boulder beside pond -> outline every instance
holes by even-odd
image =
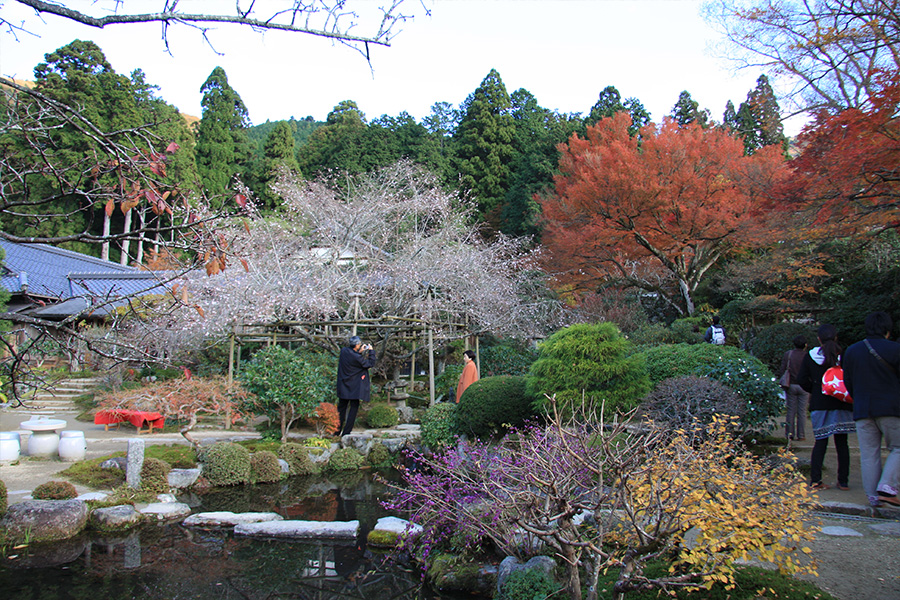
[[[0,522],[0,527],[6,531],[8,538],[16,544],[25,542],[34,543],[72,538],[86,527],[90,512],[85,502],[78,500],[30,500],[9,506],[6,515]]]
[[[90,516],[91,526],[95,529],[102,531],[116,531],[128,529],[139,525],[143,520],[143,515],[139,512],[131,505],[126,504],[115,506],[98,508],[93,511]]]

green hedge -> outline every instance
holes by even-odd
[[[217,442],[201,453],[204,462],[203,475],[212,486],[227,486],[248,484],[250,480],[251,464],[250,453],[244,446],[231,442]]]
[[[719,346],[712,344],[694,344],[680,343],[678,344],[665,344],[646,348],[641,353],[645,359],[647,373],[651,382],[654,386],[663,380],[674,377],[694,374],[698,368],[711,366],[724,359],[755,359],[747,353],[735,347],[729,346]],[[756,361],[761,369],[766,367],[760,362]]]
[[[455,414],[458,407],[454,402],[437,403],[426,410],[421,420],[421,438],[424,445],[435,451],[445,447],[452,446],[456,444],[455,423]]]
[[[278,481],[282,478],[281,466],[278,458],[273,451],[259,451],[251,454],[251,481],[254,483],[269,483]]]
[[[522,425],[525,420],[534,416],[533,399],[526,393],[526,379],[521,376],[497,376],[482,378],[468,387],[462,396],[456,411],[454,430],[458,433],[479,437],[486,437],[508,428]]]

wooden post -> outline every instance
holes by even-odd
[[[410,372],[410,385],[409,389],[412,390],[415,379],[416,371],[416,360],[417,340],[413,338],[412,345],[411,367]]]
[[[435,406],[435,388],[434,365],[434,354],[433,335],[433,331],[430,323],[429,322],[428,337],[429,365],[429,380],[430,402],[429,406]]]
[[[229,337],[229,365],[227,383],[229,391],[231,390],[233,383],[234,370],[233,366],[234,362],[234,355],[235,335],[233,330]],[[226,410],[225,425],[225,429],[230,431],[231,425],[231,413],[230,408]]]

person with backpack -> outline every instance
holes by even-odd
[[[827,490],[829,486],[822,481],[822,468],[830,437],[834,437],[838,465],[837,476],[837,487],[841,490],[848,490],[849,468],[850,459],[848,435],[856,431],[856,425],[853,419],[852,405],[835,397],[827,395],[823,392],[823,376],[828,369],[839,365],[842,348],[837,342],[836,328],[829,324],[822,324],[818,329],[817,334],[819,345],[811,349],[804,355],[796,381],[809,395],[809,408],[815,441],[812,451],[810,467],[811,489],[816,490]]]
[[[879,311],[869,314],[865,320],[866,339],[848,347],[844,360],[844,378],[847,389],[853,399],[853,411],[860,452],[860,463],[863,487],[871,506],[876,507],[883,505],[900,506],[900,414],[900,344],[888,339],[894,323],[887,313]],[[882,444],[887,448],[888,454],[882,468]]]
[[[704,337],[705,342],[717,345],[724,345],[726,341],[726,333],[724,328],[720,324],[720,320],[719,316],[714,316],[712,320],[712,325],[707,330]]]

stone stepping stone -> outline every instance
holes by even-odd
[[[294,520],[284,520],[256,523],[240,524],[235,526],[234,535],[262,537],[274,537],[298,539],[355,539],[358,534],[360,525],[358,520],[341,522],[308,521]]]
[[[276,513],[266,512],[259,512],[237,513],[226,511],[215,511],[194,514],[184,520],[182,524],[186,526],[211,527],[233,527],[240,524],[244,524],[284,520],[282,516]]]

